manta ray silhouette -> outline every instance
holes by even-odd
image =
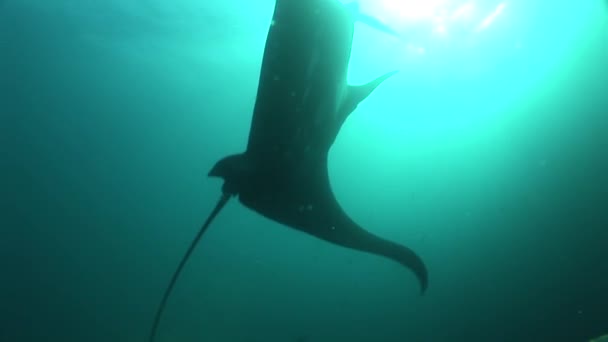
[[[427,270],[420,257],[407,247],[381,238],[361,228],[342,210],[331,189],[327,165],[328,152],[348,115],[380,84],[396,72],[390,72],[362,86],[349,86],[346,80],[354,27],[354,17],[345,6],[334,0],[277,0],[265,47],[257,95],[247,148],[245,152],[223,158],[209,171],[209,176],[223,178],[222,196],[185,253],[171,279],[158,308],[149,341],[154,341],[159,322],[170,294],[184,266],[201,237],[216,216],[232,196],[237,196],[243,205],[270,219],[337,245],[386,257],[398,262],[413,271],[420,284],[422,293],[427,289]]]

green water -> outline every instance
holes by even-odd
[[[505,1],[491,22],[485,20],[501,6],[500,1],[478,0],[462,19],[451,19],[466,1],[437,1],[437,6],[419,9],[420,16],[404,20],[384,1],[365,0],[360,8],[399,28],[407,37],[402,41],[357,23],[349,76],[353,83],[362,83],[395,68],[401,72],[377,89],[349,118],[330,153],[330,176],[337,198],[351,216],[369,230],[412,247],[427,261],[431,279],[428,293],[420,298],[413,276],[390,261],[332,246],[264,219],[233,201],[210,228],[177,286],[160,327],[159,341],[268,342],[585,341],[608,332],[608,185],[608,12],[605,1]],[[166,283],[183,252],[220,194],[220,182],[205,175],[219,157],[245,149],[262,53],[274,1],[214,0],[105,0],[0,0],[0,154],[1,223],[0,341],[144,341]]]

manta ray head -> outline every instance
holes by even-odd
[[[246,183],[249,175],[251,174],[251,168],[244,154],[234,154],[221,159],[214,165],[208,174],[209,177],[216,177],[224,179],[224,183],[222,190],[224,194],[237,195]]]

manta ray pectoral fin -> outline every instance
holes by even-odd
[[[421,293],[424,294],[428,286],[428,271],[422,259],[413,251],[407,247],[389,241],[389,244],[395,244],[391,247],[387,247],[386,252],[387,252],[386,256],[396,261],[412,271],[420,283]]]
[[[348,86],[348,92],[347,97],[344,104],[343,111],[344,115],[346,116],[356,109],[357,105],[364,100],[383,82],[392,76],[399,72],[396,70],[384,74],[369,82],[365,84],[356,86]]]
[[[422,294],[424,294],[428,286],[428,271],[422,259],[411,249],[401,244],[380,237],[364,229],[347,216],[344,212],[340,210],[338,223],[332,232],[320,234],[317,231],[316,235],[331,242],[350,248],[386,257],[398,263],[412,271],[418,280]]]

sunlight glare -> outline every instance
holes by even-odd
[[[482,21],[477,28],[477,32],[484,30],[492,24],[495,20],[504,10],[506,6],[506,4],[504,3],[500,3],[495,10]]]
[[[450,20],[454,21],[461,20],[466,20],[470,19],[473,14],[475,10],[475,4],[472,2],[467,2],[462,5],[454,10],[450,17]]]
[[[381,0],[379,4],[381,6],[396,14],[403,19],[414,21],[432,19],[442,14],[446,0],[401,0],[403,1],[395,0]]]

